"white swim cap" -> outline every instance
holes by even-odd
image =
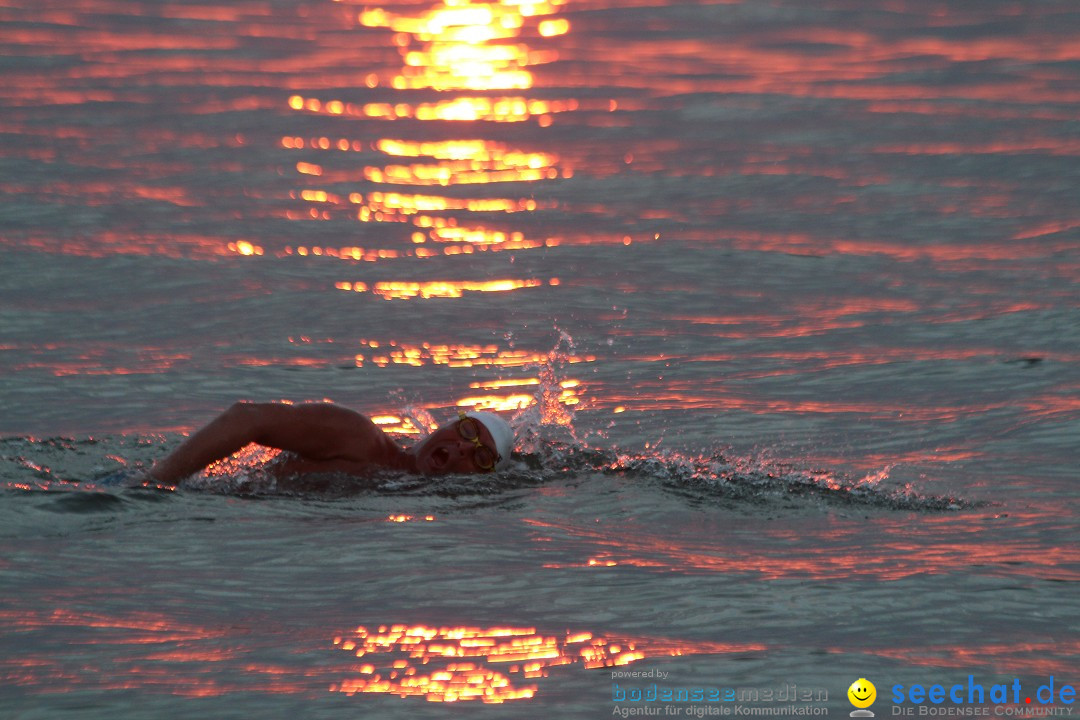
[[[504,468],[510,464],[515,438],[514,431],[508,422],[494,413],[481,411],[466,412],[466,417],[471,417],[482,423],[491,435],[495,443],[495,449],[501,458],[494,468],[496,471]]]

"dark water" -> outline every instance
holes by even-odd
[[[1059,691],[1079,681],[1077,485],[1080,420],[1080,8],[1072,0],[635,2],[396,3],[134,0],[0,1],[0,715],[19,718],[270,717],[612,716],[618,691],[648,686],[740,690],[739,701],[655,702],[647,707],[685,718],[743,708],[847,716],[849,684],[861,677],[877,684],[876,717],[919,708],[893,687],[1019,684],[1019,695],[982,703],[990,715],[1071,710]],[[266,454],[253,451],[166,494],[99,479],[152,460],[234,400],[335,401],[358,409],[406,440],[466,407],[501,411],[519,427],[519,462],[500,476],[436,481],[388,475],[360,488],[338,477],[277,485],[258,469]],[[1036,692],[1053,677],[1053,705]]]

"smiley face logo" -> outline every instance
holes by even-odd
[[[873,704],[876,698],[876,688],[871,682],[864,678],[858,678],[848,689],[847,694],[850,702],[857,708],[866,708]]]

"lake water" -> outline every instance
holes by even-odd
[[[848,716],[853,681],[875,683],[877,718],[908,712],[1065,713],[1080,676],[1078,472],[1080,450],[1080,7],[1072,0],[740,0],[715,3],[597,0],[352,2],[328,0],[0,0],[0,716],[16,718],[608,717],[630,709],[676,715]],[[495,477],[316,479],[279,485],[259,470],[268,453],[252,449],[169,492],[125,487],[115,476],[151,461],[236,400],[335,401],[370,415],[406,443],[462,407],[502,412],[520,431],[516,465]],[[939,704],[916,694],[937,683],[956,693]]]

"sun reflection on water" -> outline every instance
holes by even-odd
[[[21,644],[13,656],[0,665],[0,679],[6,686],[51,693],[88,689],[139,690],[189,697],[220,697],[236,693],[311,696],[327,692],[348,694],[377,693],[424,698],[431,702],[478,701],[488,703],[527,700],[542,692],[541,682],[555,668],[590,670],[628,665],[644,659],[757,652],[767,649],[764,645],[601,634],[586,630],[540,631],[536,627],[402,624],[352,628],[328,641],[317,627],[299,633],[272,628],[259,637],[247,623],[205,621],[196,624],[159,612],[91,612],[62,607],[0,610],[4,627],[36,640],[60,629],[75,642],[67,644],[51,642]],[[276,660],[260,659],[266,638],[296,646]],[[404,515],[387,517],[387,523],[421,519]],[[98,652],[97,662],[86,661],[88,647]]]
[[[585,386],[581,379],[553,369],[553,364],[570,365],[595,362],[596,356],[557,349],[547,352],[539,352],[490,344],[486,345],[424,342],[419,344],[390,340],[361,339],[360,343],[367,350],[354,356],[356,367],[373,366],[384,368],[397,365],[417,367],[440,366],[463,369],[474,368],[506,370],[523,369],[535,372],[524,376],[473,381],[469,383],[470,393],[457,398],[454,404],[459,409],[510,412],[539,405],[543,423],[568,424],[571,416],[569,409],[582,403]],[[388,415],[385,430],[399,432],[396,416]],[[401,432],[414,435],[416,429],[404,428]]]
[[[405,188],[420,188],[542,182],[573,176],[573,171],[557,153],[536,151],[484,138],[427,139],[334,137],[290,135],[281,138],[280,147],[290,151],[381,154],[387,161],[343,171],[309,157],[294,164],[296,172],[308,185],[292,195],[308,205],[306,212],[289,211],[286,216],[295,220],[325,220],[346,216],[365,223],[407,223],[415,226],[407,238],[415,247],[395,254],[421,258],[483,250],[524,250],[558,245],[559,237],[530,237],[519,229],[499,227],[488,218],[479,223],[471,214],[533,212],[540,204],[524,197],[452,197],[410,192]],[[519,122],[534,119],[541,128],[551,124],[553,114],[577,110],[578,101],[529,98],[525,95],[473,96],[473,92],[524,92],[535,86],[531,68],[558,60],[557,50],[530,46],[570,32],[570,22],[556,16],[565,0],[535,2],[448,0],[409,12],[366,6],[355,15],[358,26],[394,33],[390,38],[403,61],[399,72],[371,72],[363,80],[367,90],[385,86],[401,93],[401,102],[359,102],[294,94],[288,98],[288,108],[298,113],[347,118],[413,119],[442,122]],[[346,192],[330,188],[329,184],[354,183],[359,179],[394,191]],[[421,282],[401,293],[388,287],[384,297],[429,297]],[[455,94],[451,98],[415,102],[406,94],[418,90]],[[367,251],[337,255],[345,259],[379,260],[383,256]],[[447,244],[440,251],[422,246],[429,242]],[[338,288],[357,290],[357,283],[339,283]]]
[[[391,78],[390,83],[395,89],[476,90],[528,89],[533,86],[533,75],[526,67],[557,60],[557,53],[536,51],[523,44],[504,42],[522,36],[528,23],[535,24],[535,33],[545,38],[569,32],[569,22],[564,19],[547,19],[534,23],[532,19],[555,14],[565,0],[526,2],[503,0],[499,2],[473,2],[469,0],[446,0],[416,15],[392,13],[380,8],[368,9],[359,13],[358,21],[363,27],[392,29],[404,62],[403,70]]]
[[[524,182],[556,178],[560,173],[555,167],[559,157],[551,153],[525,152],[514,150],[500,143],[481,140],[459,140],[440,142],[414,142],[392,139],[381,139],[375,143],[379,151],[394,157],[420,158],[429,157],[437,162],[431,163],[415,163],[407,165],[390,165],[380,168],[369,167],[364,170],[365,178],[376,183],[421,185],[444,185],[507,182]]]
[[[481,121],[503,123],[525,122],[535,118],[539,125],[545,127],[551,124],[553,115],[581,110],[586,104],[577,99],[555,100],[534,99],[523,96],[498,96],[460,97],[432,102],[399,102],[395,103],[375,102],[358,104],[339,101],[324,102],[317,98],[294,95],[289,98],[289,107],[294,110],[316,115],[345,116],[389,120],[414,119],[426,121],[470,122]],[[610,109],[610,103],[604,102],[587,104],[595,109]]]
[[[437,627],[401,624],[370,629],[360,626],[351,633],[333,638],[334,646],[357,657],[356,674],[330,686],[330,692],[395,694],[401,697],[422,697],[431,702],[477,701],[495,703],[533,698],[540,686],[528,681],[547,677],[552,667],[579,664],[587,669],[623,666],[650,657],[763,650],[764,646],[607,637],[584,631],[567,631],[557,634],[545,634],[532,627],[479,627],[469,626]]]
[[[506,292],[526,288],[540,287],[546,283],[538,279],[505,279],[486,281],[448,281],[414,282],[395,281],[377,282],[370,286],[362,282],[339,282],[335,284],[336,289],[356,292],[372,292],[388,300],[422,298],[458,298],[467,292]]]
[[[355,359],[358,367],[368,363],[383,367],[393,364],[420,366],[429,365],[446,365],[450,367],[524,367],[546,365],[549,359],[549,353],[513,348],[507,348],[494,344],[448,344],[424,342],[419,344],[396,341],[381,341],[370,339],[361,339],[360,344],[372,351],[367,354],[358,354]],[[567,354],[562,361],[568,364],[595,362],[597,356],[589,354]],[[475,387],[503,387],[520,381],[501,380],[495,385],[475,385]],[[532,385],[540,381],[533,378]]]

